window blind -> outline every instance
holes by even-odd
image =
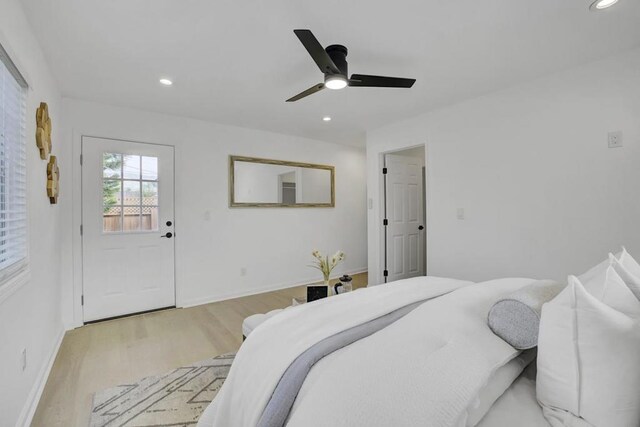
[[[28,222],[27,213],[26,188],[26,156],[25,137],[26,103],[25,83],[16,72],[15,66],[8,59],[3,49],[0,49],[0,285],[23,268],[26,264],[27,258],[27,226]]]

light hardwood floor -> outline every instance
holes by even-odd
[[[33,427],[88,427],[93,392],[140,379],[147,376],[160,374],[175,368],[224,353],[237,351],[242,342],[241,323],[247,316],[289,306],[293,297],[306,297],[306,288],[302,286],[183,309],[174,309],[92,324],[67,332],[64,338],[47,382],[32,423]],[[354,288],[367,286],[367,273],[354,275]]]

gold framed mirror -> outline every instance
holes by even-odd
[[[335,170],[334,166],[230,155],[229,160],[229,207],[275,207],[300,208],[335,207]]]

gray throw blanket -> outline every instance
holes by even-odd
[[[319,360],[331,353],[370,335],[388,326],[411,311],[425,301],[420,301],[358,326],[349,329],[325,339],[301,354],[287,369],[277,386],[258,423],[258,427],[282,427],[285,423],[296,397],[310,370]]]

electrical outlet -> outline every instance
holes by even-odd
[[[27,352],[26,348],[23,348],[21,354],[21,365],[22,371],[25,371],[27,367]]]
[[[615,132],[609,132],[608,135],[608,147],[611,148],[618,148],[623,146],[623,136],[621,131],[617,131]]]
[[[247,271],[246,267],[242,267],[240,270],[240,276],[246,276],[247,272]]]

